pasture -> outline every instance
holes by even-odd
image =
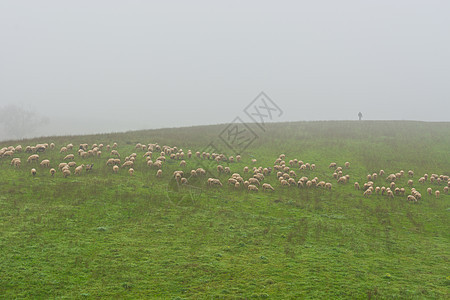
[[[57,173],[51,177],[49,168],[26,162],[31,153],[20,152],[0,160],[0,298],[160,298],[164,299],[229,298],[313,298],[320,299],[343,298],[448,298],[450,294],[450,196],[443,191],[448,182],[417,182],[424,174],[450,176],[450,124],[401,121],[326,121],[266,124],[264,131],[255,127],[256,139],[241,153],[241,162],[216,161],[196,157],[195,153],[203,150],[223,132],[225,125],[164,129],[81,136],[46,137],[29,140],[0,142],[0,147],[54,143],[57,147],[39,153],[39,162],[47,158]],[[253,176],[252,167],[272,167],[281,153],[286,155],[285,161],[297,159],[317,166],[314,170],[292,167],[298,179],[303,176],[332,183],[332,190],[314,187],[281,186],[274,170],[262,180],[276,190],[252,192],[226,184],[230,174],[217,173],[217,164],[229,167],[232,173],[239,173],[246,180]],[[157,168],[148,166],[144,155],[148,150],[136,149],[136,143],[174,146],[193,153],[191,158],[184,157],[187,166],[179,167],[180,160],[167,158],[162,165],[162,177],[156,177]],[[405,188],[406,194],[392,197],[374,193],[367,197],[353,186],[353,182],[366,183],[368,174],[378,173],[381,169],[387,174],[373,181],[375,186],[389,186],[385,176],[405,170],[406,174],[395,181],[396,186]],[[105,147],[115,142],[122,164],[126,156],[136,153],[132,177],[124,167],[116,173],[105,163],[111,156]],[[74,154],[76,164],[94,164],[92,170],[64,177],[58,167],[67,154]],[[81,143],[104,144],[101,156],[79,157],[78,150]],[[348,183],[338,184],[329,165],[333,162],[342,167],[348,161],[351,167],[342,169],[350,178]],[[413,187],[423,195],[418,202],[406,201],[411,189],[407,180],[414,180]],[[173,177],[174,170],[183,170],[189,185],[180,185]],[[207,176],[189,177],[189,171],[201,167],[209,171]],[[223,187],[209,187],[206,182],[211,175],[221,180]],[[219,153],[236,156],[226,145],[218,143]],[[9,165],[13,156],[21,159],[20,168]],[[71,142],[75,148],[60,154],[60,148]],[[414,170],[414,177],[407,176],[408,170]],[[249,173],[242,172],[245,165],[251,169]],[[36,176],[31,175],[30,168],[36,168]],[[432,188],[433,194],[427,195],[427,188]],[[439,198],[433,193],[440,189]]]

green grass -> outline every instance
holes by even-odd
[[[38,174],[32,178],[26,152],[14,156],[22,159],[21,169],[11,168],[9,158],[0,159],[0,298],[153,298],[177,299],[190,298],[320,298],[373,298],[442,299],[450,297],[450,219],[450,198],[437,183],[418,184],[417,179],[425,173],[450,175],[450,123],[394,122],[304,122],[267,124],[265,132],[254,128],[259,137],[243,154],[242,163],[226,164],[241,174],[244,166],[253,166],[250,158],[258,158],[257,166],[271,166],[280,153],[286,153],[287,160],[296,158],[318,165],[315,171],[296,171],[297,175],[315,177],[333,183],[333,190],[282,188],[273,173],[265,179],[277,189],[272,193],[237,191],[226,186],[222,188],[206,188],[205,178],[190,181],[199,190],[178,189],[171,178],[172,172],[179,169],[178,162],[166,162],[163,167],[163,178],[156,178],[156,170],[146,167],[142,150],[133,149],[137,142],[176,146],[199,152],[216,139],[225,125],[153,130],[89,136],[52,137],[0,143],[0,148],[11,145],[33,145],[39,142],[56,143],[57,149],[40,154],[41,159],[49,158],[53,168],[65,157],[58,149],[70,142],[75,145],[74,154],[79,143],[118,143],[122,158],[134,152],[138,154],[133,178],[123,169],[116,175],[105,164],[108,157],[105,148],[103,158],[74,158],[77,163],[95,163],[93,172],[65,178],[58,172],[53,179],[45,168],[36,167]],[[405,196],[392,199],[375,195],[365,198],[351,186],[354,181],[365,182],[366,175],[382,169],[389,173],[413,169],[415,185],[424,198],[419,203],[408,203]],[[341,165],[346,161],[351,162],[349,185],[338,185],[327,166],[334,161]],[[187,171],[206,163],[194,157],[187,160]],[[426,187],[442,190],[440,199],[426,194]],[[397,185],[406,187],[407,177],[398,180]],[[379,178],[374,185],[387,185],[383,178]],[[229,176],[217,174],[224,184]],[[220,150],[227,151],[226,146],[219,143]]]

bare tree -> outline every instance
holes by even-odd
[[[48,123],[48,118],[44,117],[29,109],[26,109],[13,104],[10,104],[0,108],[0,140],[10,139],[21,139],[25,137],[33,135],[39,127],[47,123]]]

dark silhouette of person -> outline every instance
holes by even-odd
[[[360,122],[362,118],[362,113],[360,112],[359,111],[358,115]]]

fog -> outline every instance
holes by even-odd
[[[220,1],[5,1],[0,2],[0,107],[14,105],[48,120],[26,135],[36,136],[123,131],[139,129],[226,123],[239,116],[246,122],[251,121],[242,110],[263,90],[284,112],[271,121],[332,120],[356,120],[361,110],[364,120],[403,120],[450,121],[450,33],[450,1]],[[2,129],[0,139],[11,138],[11,133]]]

